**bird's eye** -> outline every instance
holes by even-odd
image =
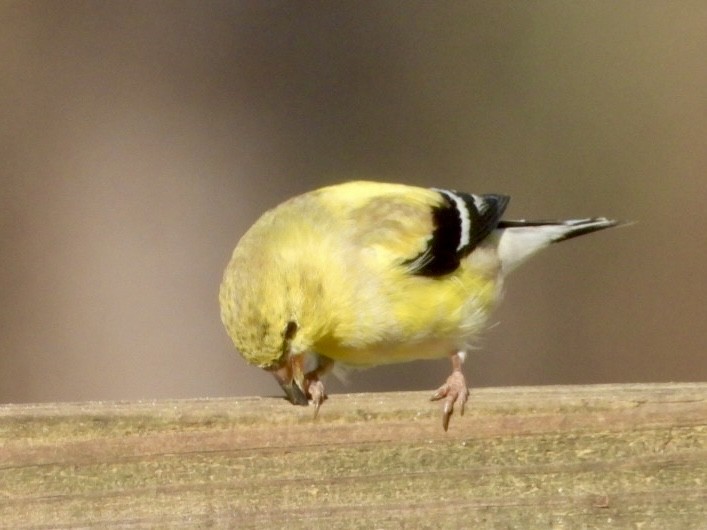
[[[282,333],[283,337],[282,350],[283,354],[287,354],[289,350],[291,341],[294,337],[298,329],[297,323],[293,321],[289,321],[286,325]]]
[[[293,321],[289,321],[286,325],[283,331],[283,338],[285,342],[287,342],[294,338],[298,328],[297,323]]]

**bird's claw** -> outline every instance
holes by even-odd
[[[444,431],[448,430],[450,418],[453,413],[455,404],[459,404],[459,409],[460,415],[464,415],[464,408],[469,396],[469,391],[463,373],[455,370],[448,378],[446,382],[432,395],[431,400],[434,401],[444,399],[443,414],[442,418]]]
[[[323,384],[319,379],[310,381],[307,391],[311,402],[315,406],[314,414],[314,418],[318,417],[318,413],[321,405],[327,398]]]

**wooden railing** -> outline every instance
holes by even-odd
[[[91,402],[0,406],[0,524],[1,528],[139,527],[327,528],[558,528],[707,529],[707,383],[474,389],[464,417],[454,416],[448,433],[442,430],[439,403],[430,403],[425,392],[332,395],[314,421],[311,407],[295,407],[279,398],[242,398],[141,402]]]

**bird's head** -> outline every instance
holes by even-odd
[[[250,260],[242,260],[236,252],[224,275],[220,291],[221,318],[231,339],[246,361],[272,373],[292,403],[307,405],[305,381],[306,363],[314,345],[324,332],[325,323],[318,321],[325,312],[320,310],[321,292],[316,285],[317,279],[304,274],[295,267],[273,267],[271,263],[254,263]]]

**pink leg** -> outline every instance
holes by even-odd
[[[317,417],[321,404],[327,399],[323,382],[318,379],[318,374],[313,372],[305,375],[305,384],[307,387],[307,394],[315,408],[314,413],[314,418]]]
[[[304,385],[307,396],[315,407],[314,414],[314,418],[317,417],[320,407],[327,398],[324,385],[320,378],[333,368],[333,362],[325,357],[320,357],[318,365],[316,369],[305,374],[304,379]]]
[[[452,372],[445,383],[435,392],[431,398],[434,401],[444,399],[443,416],[443,428],[447,432],[450,418],[454,410],[454,405],[459,404],[460,415],[464,414],[464,407],[469,395],[468,388],[462,370],[464,352],[459,352],[451,355],[452,367]]]

